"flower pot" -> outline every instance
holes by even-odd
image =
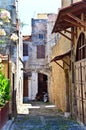
[[[7,102],[4,106],[0,108],[0,129],[3,127],[8,120],[9,108],[9,102]]]

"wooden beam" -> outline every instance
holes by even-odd
[[[84,27],[82,25],[78,23],[65,18],[64,21],[65,21],[69,23],[74,26],[79,27]]]
[[[65,37],[69,40],[71,41],[73,40],[66,35],[59,31],[59,33]]]
[[[86,27],[86,23],[82,21],[82,20],[70,13],[67,13],[67,16],[71,18],[76,21],[76,22],[80,24],[84,27]]]
[[[76,33],[68,30],[67,29],[65,30],[64,31],[74,35],[76,35]]]
[[[57,65],[59,65],[64,71],[64,69],[58,62],[54,61]]]
[[[62,60],[66,65],[70,67],[70,66],[66,61],[62,59]]]

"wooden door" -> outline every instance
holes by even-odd
[[[86,60],[82,61],[82,60],[78,62],[76,62],[75,68],[76,76],[75,80],[76,88],[76,92],[77,106],[77,116],[79,120],[85,124],[86,124]]]
[[[86,124],[86,41],[85,34],[82,32],[79,37],[78,40],[76,51],[76,56],[75,71],[75,75],[76,73],[75,80],[76,89],[77,105],[77,116],[79,120],[85,124]]]
[[[28,97],[28,76],[24,76],[24,80],[23,91],[23,97]]]

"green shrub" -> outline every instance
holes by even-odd
[[[1,70],[0,72],[0,107],[4,105],[6,101],[8,101],[10,98],[10,82],[9,81],[2,72]]]

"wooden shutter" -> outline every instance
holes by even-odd
[[[37,48],[37,58],[45,58],[45,46],[43,45],[38,45]]]
[[[28,45],[27,44],[23,44],[23,56],[28,56]]]

